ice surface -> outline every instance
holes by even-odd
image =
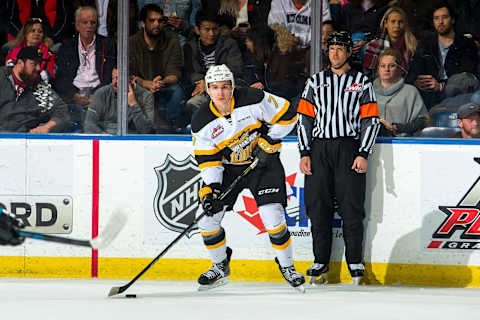
[[[194,319],[224,320],[235,319],[309,319],[355,320],[366,319],[370,320],[379,319],[385,320],[398,319],[458,319],[476,317],[480,311],[479,300],[480,288],[441,288],[366,286],[355,286],[347,284],[336,284],[313,287],[306,285],[306,294],[298,293],[284,283],[232,282],[223,287],[206,292],[198,292],[195,281],[138,281],[123,294],[112,298],[106,298],[111,286],[121,286],[129,281],[123,280],[20,279],[0,278],[0,319],[29,319],[48,320],[52,319],[77,320],[103,319],[128,320],[150,319],[155,320]],[[125,298],[125,294],[137,294],[137,298]]]

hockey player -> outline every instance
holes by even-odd
[[[230,272],[229,264],[233,250],[226,246],[226,236],[221,224],[225,212],[232,209],[239,193],[245,188],[249,188],[257,203],[260,214],[276,254],[276,261],[285,280],[292,286],[303,292],[304,276],[296,271],[293,264],[292,241],[285,221],[284,210],[286,202],[285,173],[279,157],[281,139],[289,133],[295,125],[296,111],[285,99],[254,88],[234,88],[235,84],[233,75],[226,65],[214,65],[208,70],[205,77],[206,90],[211,100],[200,107],[191,122],[195,157],[199,166],[204,185],[199,192],[199,198],[202,205],[197,212],[197,216],[203,212],[207,215],[197,223],[213,263],[212,267],[199,276],[200,290],[216,287],[227,283]],[[218,199],[224,186],[227,186],[250,165],[255,156],[259,159],[256,169],[243,178],[221,203]]]
[[[372,84],[366,76],[350,68],[348,61],[352,51],[352,42],[349,32],[333,32],[327,40],[327,49],[331,65],[330,69],[314,75],[308,80],[298,106],[298,138],[301,157],[300,169],[305,175],[305,202],[307,214],[310,219],[313,242],[314,263],[306,272],[311,277],[310,281],[327,272],[330,259],[332,240],[332,224],[335,200],[338,202],[339,212],[343,220],[343,233],[345,244],[345,254],[348,267],[354,283],[358,283],[364,273],[362,258],[363,226],[367,160],[380,127],[377,104]]]
[[[24,227],[23,223],[19,220],[13,217],[7,213],[0,207],[0,245],[21,245],[24,241],[24,237],[19,236],[15,228],[22,228]]]

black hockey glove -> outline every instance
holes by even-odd
[[[223,202],[219,200],[221,193],[221,185],[218,183],[214,183],[203,187],[200,189],[199,194],[200,201],[205,212],[206,216],[212,216],[223,209]]]
[[[280,141],[272,141],[271,139],[267,139],[260,137],[255,148],[253,152],[253,156],[259,160],[257,166],[259,168],[263,168],[268,166],[270,162],[279,157],[279,150],[281,145]]]
[[[14,227],[19,228],[23,228],[24,226],[22,222],[4,211],[0,207],[0,245],[21,245],[24,241],[24,237],[19,236]]]

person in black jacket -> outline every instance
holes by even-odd
[[[75,13],[75,27],[79,34],[61,46],[57,55],[57,66],[55,86],[57,91],[65,102],[79,105],[83,107],[87,107],[95,90],[100,87],[111,83],[113,69],[116,64],[116,45],[113,39],[103,37],[96,33],[97,25],[97,15],[96,10],[92,7],[79,7]]]
[[[410,70],[407,78],[407,82],[412,83],[419,89],[421,93],[427,108],[431,108],[434,104],[442,99],[445,85],[448,78],[457,73],[466,72],[475,73],[478,63],[477,49],[473,40],[461,34],[457,34],[454,29],[455,19],[455,14],[453,10],[445,1],[437,4],[434,8],[433,13],[433,24],[436,32],[422,41],[412,62]]]
[[[209,99],[206,90],[204,78],[208,70],[212,65],[225,64],[232,72],[238,85],[243,85],[247,84],[243,80],[243,65],[242,56],[235,40],[228,36],[220,36],[219,23],[216,15],[202,10],[197,13],[196,18],[196,25],[194,30],[198,37],[195,37],[185,44],[184,50],[185,72],[189,77],[190,83],[194,88],[186,105],[188,112],[193,113],[203,104]]]

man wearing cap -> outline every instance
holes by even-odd
[[[36,133],[63,132],[70,123],[70,119],[66,104],[62,101],[54,90],[47,84],[42,82],[40,75],[41,63],[43,62],[41,49],[40,51],[38,47],[28,46],[20,49],[14,67],[0,67],[0,104],[0,131],[7,132],[25,132]]]
[[[457,111],[458,119],[458,126],[462,129],[459,133],[454,136],[454,138],[464,138],[468,139],[475,138],[480,138],[480,105],[473,103],[463,104]]]
[[[327,50],[331,64],[330,69],[314,75],[308,80],[298,106],[298,125],[297,130],[300,155],[300,170],[305,176],[305,200],[306,212],[310,219],[313,242],[314,263],[307,271],[311,282],[328,272],[332,242],[332,222],[337,202],[338,210],[343,219],[343,233],[346,248],[345,252],[347,264],[354,283],[358,283],[363,275],[362,253],[364,205],[366,182],[367,158],[371,151],[380,127],[378,108],[372,82],[363,74],[350,68],[348,60],[352,52],[352,41],[349,32],[332,32],[327,41]]]

